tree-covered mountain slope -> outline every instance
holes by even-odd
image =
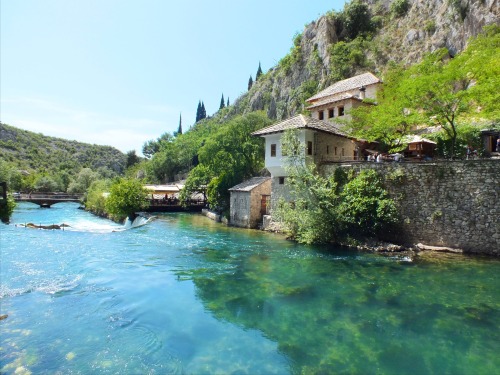
[[[52,173],[64,170],[73,176],[83,168],[90,168],[94,170],[108,171],[113,174],[123,172],[126,165],[126,155],[113,147],[87,144],[85,143],[46,136],[41,134],[19,129],[5,124],[0,123],[0,159],[22,170]]]

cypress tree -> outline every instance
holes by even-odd
[[[219,110],[223,109],[225,107],[225,103],[223,93],[221,99],[220,104],[220,106]]]
[[[201,103],[200,120],[206,118],[206,111],[203,100]]]
[[[253,85],[253,80],[251,74],[248,82],[248,90],[250,90]]]
[[[259,66],[256,74],[256,78],[255,81],[257,81],[262,74],[261,64],[259,61]]]
[[[226,106],[229,107],[230,105],[229,97],[227,98],[227,102]]]
[[[201,99],[198,104],[196,116],[196,121],[194,122],[198,122],[201,118],[202,109],[201,104]]]
[[[182,115],[180,114],[179,122],[179,126],[177,131],[177,135],[179,135],[183,134],[182,131]]]

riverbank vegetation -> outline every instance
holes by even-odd
[[[398,212],[395,201],[390,198],[382,183],[380,176],[373,170],[362,171],[358,174],[348,174],[340,168],[336,169],[334,175],[326,177],[319,174],[313,165],[304,165],[301,156],[306,151],[294,131],[286,131],[282,139],[282,145],[284,152],[288,156],[286,160],[286,169],[288,176],[285,180],[291,194],[289,202],[281,198],[273,215],[274,219],[280,222],[289,236],[301,243],[311,244],[337,242],[348,242],[361,236],[376,236],[380,233],[395,230],[399,221]]]
[[[138,179],[122,178],[118,178],[114,180],[96,180],[90,186],[86,195],[85,206],[88,211],[100,216],[109,218],[115,221],[120,222],[128,218],[133,221],[136,213],[144,210],[149,206],[148,193],[144,188],[142,181]]]
[[[4,223],[8,223],[13,212],[16,206],[16,203],[14,199],[11,194],[7,194],[7,196],[5,200],[0,198],[0,221]]]

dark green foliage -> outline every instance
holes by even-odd
[[[189,173],[186,183],[186,191],[182,197],[187,200],[192,192],[205,192],[212,208],[224,211],[229,207],[229,194],[228,189],[235,185],[256,174],[263,168],[264,155],[262,151],[263,139],[251,136],[252,132],[270,124],[270,121],[264,113],[254,112],[244,116],[238,116],[219,126],[208,136],[203,145],[198,151],[200,164]]]
[[[222,93],[220,104],[219,110],[223,109],[225,106],[225,102],[223,94]]]
[[[355,0],[350,3],[346,3],[342,16],[340,18],[342,19],[344,28],[349,39],[355,39],[359,35],[363,34],[364,35],[374,31],[374,26],[372,22],[371,13],[368,5],[360,0]]]
[[[205,105],[204,107],[204,103],[202,100],[201,104],[201,108],[200,115],[201,115],[200,120],[203,119],[205,119],[207,117],[206,112]]]
[[[126,153],[127,159],[126,164],[126,168],[132,167],[134,165],[140,162],[140,158],[136,155],[136,151],[135,150],[131,150]]]
[[[369,43],[366,39],[359,37],[351,41],[346,41],[348,42],[341,41],[335,44],[333,44],[329,47],[330,57],[330,70],[331,68],[330,77],[331,81],[334,82],[354,76],[357,70],[361,68],[369,68],[373,64],[366,58],[366,51],[368,48]]]
[[[227,102],[226,106],[229,107],[230,105],[229,97],[227,98]]]
[[[410,5],[408,0],[394,0],[392,4],[391,2],[390,9],[392,14],[396,17],[401,17],[405,15],[409,9]]]
[[[255,81],[257,81],[259,79],[263,72],[262,71],[261,67],[261,63],[259,62],[258,70],[257,71]]]
[[[48,176],[39,176],[35,182],[34,186],[34,190],[40,192],[56,192],[60,190],[58,185],[56,181],[52,178]]]
[[[198,122],[203,119],[206,118],[206,110],[203,101],[199,101],[197,110],[196,119],[195,121]]]
[[[128,217],[132,219],[137,211],[141,211],[148,206],[147,191],[144,189],[141,181],[133,179],[118,179],[110,186],[110,194],[105,203],[106,212],[112,217],[117,220],[122,220]]]
[[[251,75],[250,75],[248,83],[248,90],[250,90],[253,85],[253,80]]]
[[[142,152],[145,157],[149,159],[150,158],[157,152],[159,151],[159,145],[158,141],[154,140],[150,140],[146,142],[145,142],[142,149]]]
[[[388,230],[399,221],[398,213],[395,202],[391,199],[383,186],[380,178],[375,171],[371,170],[362,171],[359,175],[348,179],[346,174],[338,174],[328,177],[322,177],[312,169],[304,169],[300,172],[289,174],[288,183],[291,187],[294,204],[291,205],[282,200],[275,214],[275,218],[284,223],[289,235],[299,242],[308,244],[317,243],[340,242],[350,237],[369,236],[375,235]]]
[[[319,175],[313,166],[305,167],[302,162],[300,149],[304,147],[295,133],[286,131],[282,139],[282,146],[288,156],[286,169],[288,174],[286,184],[290,187],[293,204],[281,200],[278,206],[273,212],[274,218],[284,224],[290,236],[300,242],[305,243],[325,243],[334,241],[339,242],[349,237],[376,235],[385,230],[389,230],[399,220],[395,202],[389,196],[376,172],[372,170],[363,171],[357,176],[349,176],[339,168],[335,171],[333,176],[326,177]]]
[[[11,194],[8,194],[6,200],[0,197],[0,220],[4,223],[9,223],[10,219],[11,216],[16,206],[16,203],[14,199]]]
[[[176,133],[176,137],[178,135],[182,135],[183,131],[182,130],[182,115],[180,114],[179,120],[179,124],[178,129]]]
[[[197,107],[196,117],[195,122],[197,122],[201,120],[202,113],[201,100],[200,100]]]
[[[379,233],[388,226],[398,222],[398,214],[395,203],[389,196],[382,183],[380,178],[374,170],[364,170],[357,176],[349,181],[342,190],[341,195],[341,202],[338,208],[343,221],[346,223],[346,231],[350,234],[366,234],[371,235]]]

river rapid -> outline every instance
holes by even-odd
[[[269,233],[229,228],[196,214],[160,214],[156,219],[138,227],[119,225],[77,209],[77,204],[63,203],[44,210],[28,203],[20,203],[16,209],[9,225],[0,225],[0,315],[9,315],[0,322],[0,373],[5,374],[392,374],[494,374],[500,370],[500,263],[498,259],[452,255],[436,257],[421,256],[412,260],[403,256],[384,256],[331,247],[301,246]],[[30,222],[36,225],[69,224],[64,230],[40,230],[20,226]]]

